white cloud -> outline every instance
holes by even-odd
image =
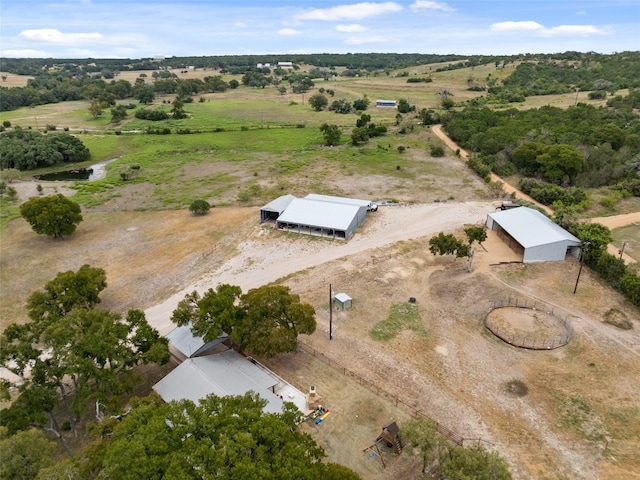
[[[244,22],[236,22],[233,24],[235,27],[242,28],[247,28],[248,26],[248,24]]]
[[[350,45],[357,45],[373,43],[387,43],[391,40],[389,37],[381,36],[366,36],[364,37],[352,37],[344,41],[344,43]]]
[[[491,24],[490,29],[496,32],[505,32],[528,31],[539,31],[544,29],[543,25],[540,24],[534,21],[521,21],[519,22],[509,21]]]
[[[279,30],[276,32],[280,35],[290,36],[293,35],[299,35],[303,33],[301,31],[289,28],[284,28]]]
[[[549,37],[570,36],[598,35],[611,33],[609,28],[601,28],[591,25],[560,25],[555,27],[547,28],[540,24],[534,21],[522,21],[518,22],[509,21],[492,24],[489,28],[495,32],[531,32],[541,36]]]
[[[600,35],[610,33],[610,29],[602,29],[592,25],[561,25],[544,30],[540,32],[541,35],[550,37],[554,36],[567,36]]]
[[[358,24],[351,24],[349,25],[338,25],[334,28],[340,32],[355,33],[363,32],[368,30],[368,28]]]
[[[27,49],[9,49],[0,51],[0,56],[4,57],[19,58],[45,58],[51,56],[50,54],[44,51],[39,50]]]
[[[304,13],[294,16],[299,20],[311,20],[332,21],[361,19],[384,14],[396,12],[402,10],[402,6],[394,2],[373,3],[369,2],[347,5],[342,5],[325,9],[314,9]]]
[[[456,9],[450,6],[445,3],[438,2],[425,0],[416,0],[410,7],[413,11],[426,10],[432,10],[448,12],[452,12],[456,10]]]
[[[34,30],[23,30],[18,34],[18,38],[23,41],[33,43],[41,43],[59,45],[70,46],[89,43],[102,43],[104,36],[98,32],[86,33],[63,33],[56,29],[38,29]]]

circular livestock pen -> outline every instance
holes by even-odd
[[[543,303],[527,299],[509,297],[505,299],[494,302],[485,317],[484,326],[498,338],[509,344],[520,348],[536,350],[548,350],[562,347],[570,341],[573,331],[568,318],[556,311],[551,307]]]

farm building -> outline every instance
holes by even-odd
[[[285,210],[289,205],[296,197],[290,194],[279,197],[271,202],[270,202],[260,209],[260,222],[262,223],[268,220],[276,220]]]
[[[515,251],[523,254],[522,263],[565,260],[567,253],[579,257],[581,243],[580,240],[559,226],[537,210],[525,207],[520,207],[491,213],[487,217],[486,225],[490,230],[497,231],[499,236]]]
[[[377,208],[369,201],[349,198],[322,195],[310,194],[304,198],[297,198],[290,195],[286,195],[275,200],[264,206],[260,211],[261,223],[268,220],[275,220],[275,227],[281,230],[340,239],[348,239],[366,218],[367,211]]]
[[[293,402],[301,412],[306,413],[306,395],[301,392],[256,361],[243,356],[223,343],[228,337],[225,333],[213,341],[206,342],[200,337],[193,335],[190,326],[182,326],[171,331],[167,336],[171,353],[180,361],[180,365],[152,387],[167,402],[173,400],[188,399],[197,403],[201,399],[212,393],[219,396],[242,395],[252,390],[268,402],[264,411],[277,413],[281,412],[283,401]]]
[[[396,108],[397,104],[396,100],[382,100],[378,99],[380,100],[376,100],[376,107],[391,107]]]

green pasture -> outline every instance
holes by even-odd
[[[75,199],[87,207],[94,207],[120,195],[121,190],[129,185],[145,184],[149,208],[185,208],[196,196],[224,202],[240,199],[247,201],[266,201],[296,188],[323,193],[331,193],[331,177],[380,175],[412,182],[417,177],[452,175],[441,163],[417,160],[411,152],[425,152],[431,139],[427,142],[417,135],[379,137],[360,147],[351,147],[347,134],[343,134],[343,145],[330,148],[323,146],[323,138],[318,128],[300,128],[291,127],[238,130],[181,135],[157,135],[135,134],[107,135],[82,135],[81,137],[92,153],[92,162],[111,160],[105,179],[91,182],[75,182],[74,187],[77,191]],[[397,152],[400,145],[406,148],[405,154]]]

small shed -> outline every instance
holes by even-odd
[[[391,100],[380,99],[376,100],[376,107],[390,107],[394,108],[398,105],[397,104],[396,100]]]
[[[345,309],[351,308],[352,304],[352,298],[346,294],[344,293],[339,293],[334,296],[334,301],[338,306],[344,310]]]

